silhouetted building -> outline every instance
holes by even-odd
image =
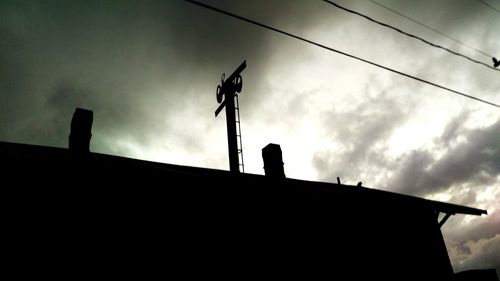
[[[434,201],[359,186],[308,181],[285,178],[280,147],[272,144],[263,149],[266,176],[234,173],[226,171],[158,163],[95,153],[73,153],[68,149],[0,142],[4,216],[2,224],[4,267],[14,271],[20,277],[30,273],[40,277],[121,277],[146,279],[162,277],[200,278],[261,279],[275,278],[357,280],[453,280],[454,275],[439,226],[452,214],[485,215],[485,210]],[[82,145],[77,145],[78,149],[86,150],[90,116],[87,112],[80,127],[76,112],[72,122],[71,136],[84,136]],[[448,214],[439,222],[437,216],[441,213]]]
[[[19,262],[19,269],[53,274],[64,268],[74,272],[72,276],[80,276],[78,271],[94,276],[103,270],[113,276],[154,273],[162,276],[247,278],[292,277],[311,279],[323,276],[347,280],[406,280],[451,280],[453,273],[438,222],[438,213],[480,215],[486,211],[368,188],[283,178],[279,181],[270,180],[267,176],[231,173],[227,171],[163,164],[89,152],[83,157],[66,149],[0,142],[0,156],[4,169],[3,180],[10,224],[3,225],[11,252],[7,251],[10,260]]]
[[[478,280],[487,281],[498,281],[498,278],[495,269],[485,269],[481,270],[469,270],[460,272],[456,274],[455,275],[455,281],[474,281]]]

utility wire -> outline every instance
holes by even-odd
[[[500,71],[500,69],[495,68],[485,63],[478,61],[467,56],[451,50],[447,48],[437,44],[435,44],[415,35],[410,34],[397,28],[387,24],[383,23],[361,13],[348,9],[333,2],[328,0],[322,0],[338,8],[343,10],[357,15],[383,26],[394,30],[400,33],[423,42],[434,47],[439,48],[457,56],[462,57],[470,61],[484,66],[488,68],[496,71]]]
[[[415,23],[425,28],[441,35],[449,39],[465,46],[489,58],[491,58],[494,56],[487,53],[472,46],[443,33],[431,27],[412,18],[404,14],[384,5],[374,0],[368,0],[371,2],[377,5],[398,15],[405,18],[410,21]]]
[[[492,6],[486,2],[485,2],[481,0],[477,0],[480,2],[484,5],[497,12],[498,13],[500,13],[500,10],[499,10],[496,8]]]
[[[418,81],[423,83],[428,84],[455,94],[463,96],[484,103],[488,104],[492,106],[500,108],[500,105],[463,93],[437,84],[402,72],[370,61],[335,49],[290,33],[262,23],[244,17],[197,1],[193,0],[184,0],[187,2],[200,6],[225,15],[256,25],[261,27],[296,39],[316,46],[360,61],[386,70]]]

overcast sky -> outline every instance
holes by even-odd
[[[261,149],[269,143],[281,144],[287,177],[332,182],[339,176],[347,185],[362,181],[365,186],[485,209],[490,215],[479,217],[458,215],[451,217],[442,229],[455,271],[476,268],[500,268],[500,112],[498,108],[453,94],[296,40],[181,1],[1,1],[0,8],[0,141],[67,147],[71,116],[77,106],[95,111],[91,151],[161,162],[228,170],[225,114],[213,117],[217,105],[215,91],[222,73],[230,74],[243,60],[247,61],[240,100],[245,168],[248,173],[263,174]],[[500,104],[500,73],[437,49],[319,1],[229,1],[203,1],[337,49],[495,103]],[[500,59],[500,13],[475,0],[376,0],[387,6]],[[367,0],[337,1],[337,3],[491,65],[491,58],[409,21]],[[483,0],[499,10],[500,0]]]

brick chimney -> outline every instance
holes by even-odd
[[[91,133],[91,129],[93,121],[93,111],[80,108],[76,108],[72,118],[71,125],[69,140],[69,147],[70,151],[81,153],[88,153],[92,134]]]
[[[284,168],[283,164],[282,153],[280,145],[271,143],[262,149],[262,158],[263,156],[265,175],[273,178],[285,178]]]

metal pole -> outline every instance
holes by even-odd
[[[238,156],[237,135],[236,130],[235,109],[234,94],[232,93],[225,97],[226,105],[225,104],[226,110],[227,134],[228,140],[228,151],[229,157],[230,171],[235,173],[239,173],[239,161]]]

